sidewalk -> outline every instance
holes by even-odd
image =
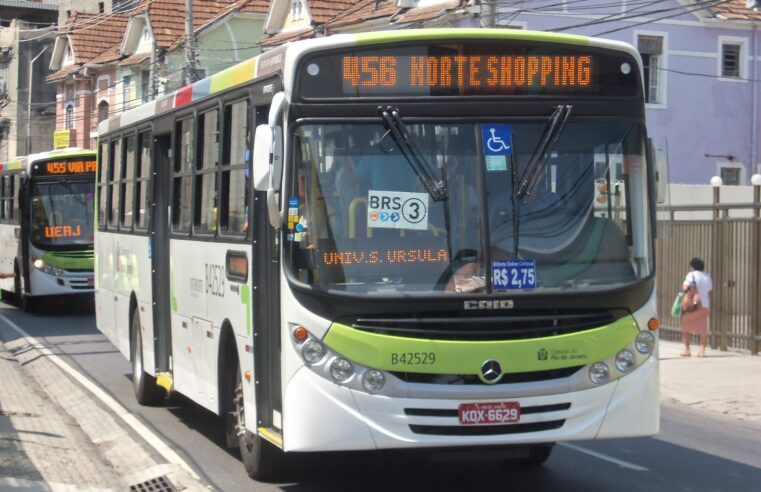
[[[691,358],[679,356],[684,347],[681,343],[660,341],[659,346],[661,401],[689,406],[696,409],[724,415],[731,418],[761,424],[761,356],[754,356],[708,349],[704,358],[696,357],[697,349],[693,343]]]
[[[102,405],[86,390],[65,373],[53,360],[54,356],[45,348],[31,344],[23,337],[8,337],[7,327],[1,326],[6,342],[0,342],[0,491],[12,490],[65,492],[137,491],[158,491],[181,490],[188,492],[210,490],[176,464],[169,463],[127,428],[116,413]]]

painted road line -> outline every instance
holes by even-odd
[[[178,465],[183,469],[194,479],[200,481],[198,474],[172,449],[144,424],[140,421],[118,402],[95,384],[56,355],[4,315],[0,314],[0,318],[20,335],[33,347],[73,378],[117,415],[130,427],[147,442],[165,459],[170,463]]]
[[[649,471],[649,469],[629,462],[612,457],[602,453],[573,444],[567,443],[558,443],[558,445],[580,452],[617,465],[629,469],[637,471]]]

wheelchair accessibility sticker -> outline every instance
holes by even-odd
[[[416,230],[426,230],[428,225],[428,193],[397,192],[369,190],[367,212],[368,210],[367,226],[377,228],[405,229]]]
[[[487,171],[507,171],[507,156],[512,155],[512,126],[508,124],[486,124],[482,126],[483,150],[485,157]]]

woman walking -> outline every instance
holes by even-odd
[[[704,357],[708,335],[708,319],[710,312],[710,306],[712,294],[712,281],[711,276],[704,272],[705,265],[702,259],[695,257],[690,262],[690,271],[686,276],[682,288],[685,293],[682,308],[681,327],[683,343],[686,349],[680,355],[686,357],[691,356],[690,343],[690,338],[692,334],[698,335],[700,342],[698,357]]]

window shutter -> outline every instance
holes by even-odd
[[[722,44],[722,76],[727,77],[740,78],[740,55],[741,45],[737,44]]]

